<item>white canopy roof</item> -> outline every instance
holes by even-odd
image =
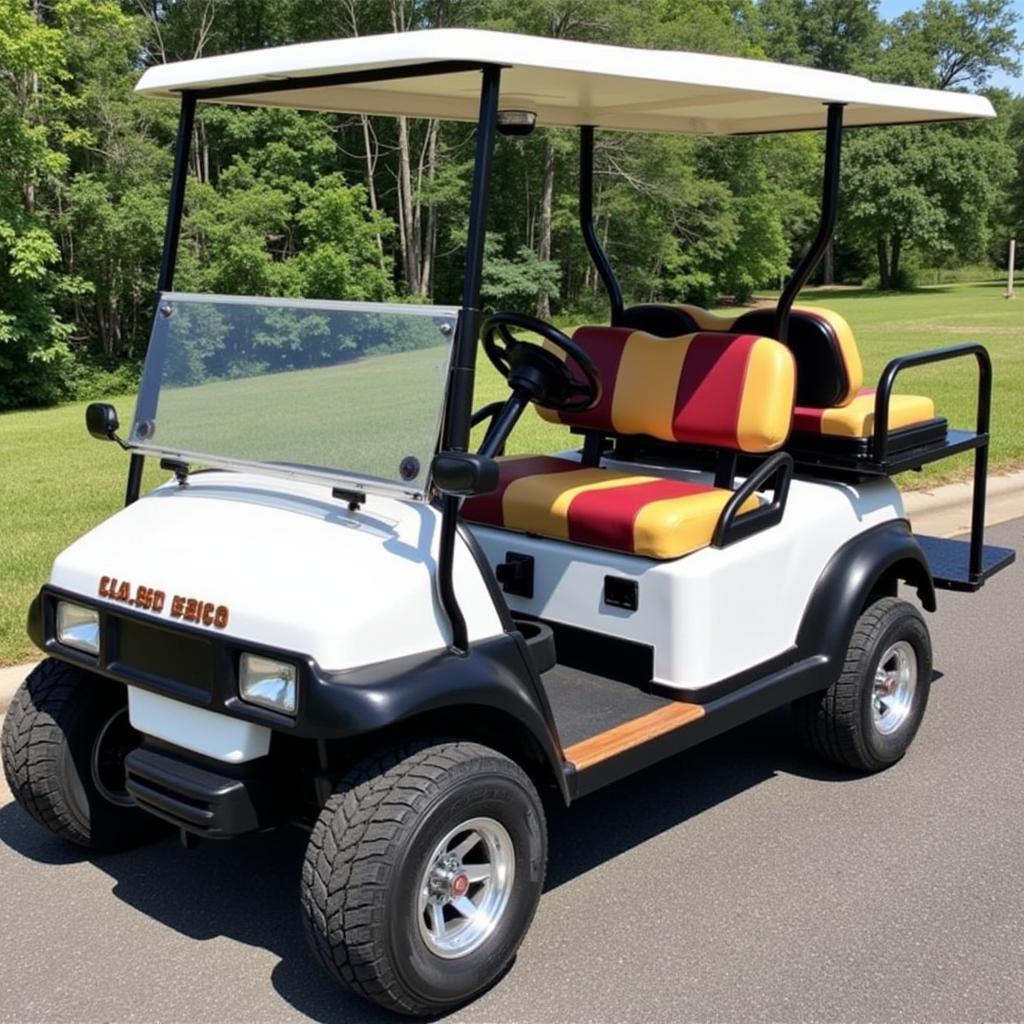
[[[438,29],[298,44],[155,66],[144,72],[136,91],[169,98],[185,90],[239,88],[216,98],[218,102],[341,112],[476,120],[481,77],[476,70],[357,84],[319,84],[303,89],[260,92],[261,83],[390,68],[457,61],[502,65],[501,107],[534,110],[541,126],[593,126],[636,131],[711,134],[736,134],[824,128],[827,103],[845,103],[844,124],[854,126],[994,117],[992,105],[982,96],[877,83],[861,77],[755,60],[675,51],[645,50],[471,29]]]

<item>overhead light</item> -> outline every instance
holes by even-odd
[[[524,136],[530,134],[536,125],[537,117],[536,112],[522,109],[508,109],[499,111],[497,117],[497,125],[499,132],[507,136]]]

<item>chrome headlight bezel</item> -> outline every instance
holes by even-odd
[[[66,647],[94,656],[98,656],[100,641],[100,615],[98,609],[76,603],[72,601],[59,600],[56,604],[54,634],[57,642]]]
[[[244,652],[239,656],[238,671],[238,690],[240,699],[246,703],[292,717],[296,716],[298,700],[299,667],[292,662],[283,661],[252,652]]]

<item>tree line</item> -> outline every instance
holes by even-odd
[[[45,404],[132,386],[148,335],[163,234],[177,105],[138,98],[131,91],[143,69],[152,64],[310,40],[444,26],[472,26],[642,47],[690,50],[778,60],[917,86],[988,91],[1001,116],[994,122],[849,131],[844,145],[841,214],[837,238],[821,269],[822,281],[871,282],[885,290],[912,286],[915,269],[996,261],[1024,219],[1024,99],[990,87],[995,72],[1019,72],[1016,16],[1010,0],[929,0],[891,21],[881,17],[876,0],[600,0],[255,0],[0,0],[0,409]],[[176,288],[216,293],[449,302],[458,300],[472,161],[473,126],[422,119],[330,115],[209,105],[196,116]],[[822,133],[724,139],[597,133],[595,161],[596,228],[629,297],[636,301],[744,301],[758,288],[777,286],[814,234],[820,199]],[[540,128],[524,139],[501,139],[495,164],[483,291],[488,305],[534,311],[544,317],[606,316],[604,296],[578,231],[578,132]]]

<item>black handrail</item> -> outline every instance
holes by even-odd
[[[817,234],[808,251],[800,261],[785,286],[776,306],[775,327],[775,337],[782,342],[787,340],[789,316],[794,301],[814,270],[833,238],[838,211],[841,144],[842,140],[843,104],[834,103],[828,105],[823,180],[821,217]]]
[[[897,357],[889,362],[879,378],[875,399],[872,455],[875,462],[884,465],[888,452],[889,405],[895,380],[899,373],[909,368],[973,355],[978,365],[978,385],[976,415],[976,432],[978,443],[975,448],[975,455],[969,564],[969,571],[972,582],[980,579],[983,565],[984,532],[992,383],[991,358],[986,348],[976,341]]]
[[[593,202],[594,182],[594,126],[584,124],[580,129],[580,172],[579,219],[585,245],[608,295],[611,309],[610,322],[614,326],[620,323],[624,305],[622,291],[608,258],[598,238],[594,222]]]
[[[794,461],[787,452],[777,452],[761,464],[730,497],[723,509],[716,524],[711,543],[713,547],[722,548],[778,523],[783,517],[794,470]],[[742,505],[757,492],[768,486],[770,481],[774,481],[772,502],[745,513],[740,512]]]

